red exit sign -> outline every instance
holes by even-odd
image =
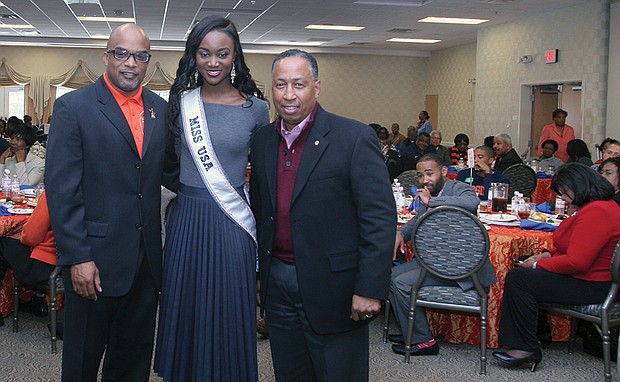
[[[557,63],[558,61],[558,49],[552,49],[554,50],[549,50],[545,52],[546,62],[548,64],[553,63]]]

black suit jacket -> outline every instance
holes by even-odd
[[[521,158],[517,152],[513,149],[512,149],[500,158],[496,158],[493,170],[498,171],[503,173],[507,168],[515,164],[522,164],[523,162]]]
[[[122,296],[129,291],[140,261],[140,247],[144,247],[151,273],[157,286],[161,284],[162,262],[160,199],[168,132],[166,124],[167,103],[149,89],[143,88],[144,118],[143,158],[139,156],[130,128],[119,106],[101,77],[96,83],[65,95],[55,102],[47,149],[46,164],[46,189],[52,226],[58,251],[58,265],[66,266],[93,260],[99,269],[103,292],[101,296]]]
[[[293,191],[290,212],[298,281],[306,315],[314,330],[321,334],[342,332],[364,324],[351,321],[352,294],[379,299],[387,298],[396,223],[395,205],[385,166],[374,131],[369,126],[326,112],[319,108],[305,146]],[[259,248],[261,293],[263,307],[267,297],[272,244],[274,239],[278,148],[280,137],[273,124],[260,129],[254,136],[252,142],[252,169],[250,186],[253,210],[256,216]]]

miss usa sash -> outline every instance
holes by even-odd
[[[253,214],[246,200],[242,198],[227,178],[216,155],[211,142],[201,95],[199,87],[183,94],[181,100],[181,109],[185,139],[197,168],[204,183],[218,204],[221,210],[248,233],[256,243],[256,226]]]

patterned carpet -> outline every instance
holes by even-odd
[[[440,340],[440,354],[436,356],[413,358],[411,364],[404,364],[402,357],[392,353],[388,344],[383,344],[381,339],[382,319],[379,317],[370,324],[371,335],[370,356],[370,381],[498,381],[604,381],[602,360],[583,353],[580,341],[576,346],[575,353],[571,355],[567,354],[567,343],[554,343],[545,350],[543,360],[535,374],[524,368],[515,370],[502,367],[488,354],[488,374],[485,378],[478,374],[479,368],[478,348],[471,345],[462,344],[458,345],[446,343]],[[0,381],[30,382],[37,381],[60,381],[62,341],[59,341],[59,354],[51,355],[47,326],[47,319],[33,316],[29,314],[21,314],[20,319],[20,333],[11,333],[10,317],[5,320],[5,325],[0,328]],[[260,381],[274,381],[268,340],[260,338],[258,342],[258,355],[260,374]],[[616,364],[612,363],[613,380],[616,380]],[[162,381],[153,374],[150,381]]]

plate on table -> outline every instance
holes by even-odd
[[[400,224],[404,224],[411,220],[415,215],[410,214],[404,215],[406,214],[398,214],[397,219],[397,223]]]
[[[34,209],[28,208],[12,208],[8,209],[8,211],[9,213],[17,215],[23,215],[32,214],[32,213]]]
[[[520,225],[517,217],[507,214],[503,214],[503,218],[500,214],[495,215],[485,214],[480,214],[480,221],[485,224],[497,225],[501,226],[514,227],[519,227]]]
[[[562,220],[560,220],[556,218],[549,217],[544,223],[546,223],[557,227],[558,226],[559,226]],[[527,220],[538,223],[543,223],[542,221],[533,219],[531,219],[531,218]]]
[[[38,204],[39,203],[31,200],[30,200],[25,203],[29,206],[36,207]]]
[[[510,214],[504,213],[502,214],[481,214],[481,219],[484,219],[489,221],[498,222],[510,222],[517,221],[518,217],[515,216]]]
[[[36,197],[36,193],[35,189],[22,189],[24,190],[20,190],[19,193],[27,197]]]

